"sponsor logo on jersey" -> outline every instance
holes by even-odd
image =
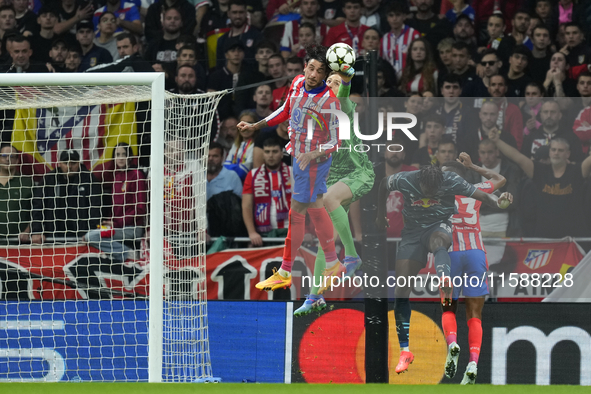
[[[441,205],[440,201],[435,199],[423,198],[421,199],[412,201],[410,206],[421,206],[425,208],[426,208],[437,205]]]

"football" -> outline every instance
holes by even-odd
[[[344,43],[338,43],[333,45],[328,49],[327,54],[327,59],[329,66],[332,70],[337,72],[341,71],[345,71],[354,66],[356,58],[354,51],[350,46]]]

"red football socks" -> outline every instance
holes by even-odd
[[[442,314],[442,325],[447,345],[449,345],[454,342],[457,342],[457,324],[455,312],[447,311]]]
[[[470,350],[469,361],[471,362],[473,361],[477,363],[479,358],[480,351],[482,340],[482,324],[480,319],[476,318],[472,318],[467,322],[469,330],[469,346]]]
[[[318,237],[320,245],[324,252],[326,262],[332,262],[337,260],[334,239],[334,229],[333,224],[328,213],[324,207],[320,208],[309,208],[308,212],[315,227],[317,237]]]
[[[292,264],[295,257],[295,253],[302,243],[305,235],[305,216],[290,209],[290,217],[288,229],[288,233],[285,240],[285,245],[283,255],[283,260],[281,269],[291,273],[292,268]],[[291,249],[295,246],[295,250]]]

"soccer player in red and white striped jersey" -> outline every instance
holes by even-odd
[[[339,145],[336,116],[319,113],[323,109],[340,110],[339,103],[331,89],[324,83],[330,71],[326,59],[326,48],[322,46],[308,47],[305,62],[304,74],[294,78],[284,105],[266,118],[255,124],[243,122],[238,124],[238,130],[251,128],[257,130],[270,126],[274,126],[289,119],[289,132],[290,141],[287,146],[287,150],[296,160],[293,167],[293,175],[294,179],[289,224],[281,268],[270,277],[255,286],[262,290],[273,290],[289,287],[291,283],[291,271],[295,253],[303,241],[305,230],[305,217],[308,212],[315,227],[320,246],[325,253],[327,270],[339,263],[335,249],[332,222],[324,206],[323,195],[327,190],[326,182],[332,159],[331,155]],[[311,121],[313,126],[312,135],[308,138],[308,125]]]
[[[456,196],[456,205],[458,213],[452,217],[452,246],[449,254],[451,262],[451,276],[454,287],[451,306],[443,306],[442,325],[448,348],[448,352],[445,368],[445,375],[449,378],[453,378],[456,372],[460,349],[457,343],[457,326],[456,317],[457,303],[461,291],[465,297],[466,314],[469,331],[469,340],[470,351],[469,362],[461,384],[475,384],[477,372],[477,366],[482,340],[482,310],[486,295],[489,294],[486,278],[488,267],[480,230],[479,214],[481,202],[472,198],[461,196]],[[457,162],[443,163],[442,170],[455,172],[464,178],[467,168],[475,171],[480,175],[489,181],[475,185],[478,189],[490,194],[505,185],[506,180],[503,176],[490,170],[474,165],[467,153],[461,153]],[[497,205],[502,208],[506,208],[503,203],[512,202],[512,194],[505,192],[498,198]]]
[[[406,3],[396,2],[392,2],[387,11],[387,20],[392,30],[383,36],[381,42],[381,56],[391,64],[394,68],[399,78],[406,63],[406,59],[408,50],[412,41],[420,37],[420,32],[411,27],[403,24],[409,12]]]

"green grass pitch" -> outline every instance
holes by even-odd
[[[372,384],[367,385],[293,384],[289,385],[281,384],[176,384],[120,383],[0,383],[0,392],[8,394],[149,394],[187,394],[191,393],[206,394],[296,394],[390,394],[399,389],[404,390],[404,394],[459,394],[463,393],[494,394],[540,394],[555,393],[564,394],[585,393],[589,392],[589,388],[580,386],[553,386],[511,385],[503,386],[481,385],[469,386],[447,385],[430,386],[426,385],[407,386],[401,387],[397,386]]]

